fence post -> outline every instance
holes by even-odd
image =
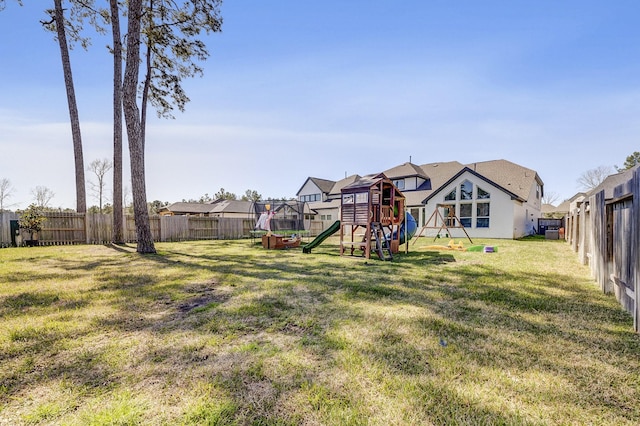
[[[84,225],[84,239],[86,243],[87,244],[91,244],[90,237],[90,227],[87,215],[89,213],[85,212],[81,215]]]
[[[630,191],[633,195],[632,202],[631,227],[631,255],[629,260],[631,263],[632,273],[634,288],[634,311],[633,315],[634,323],[634,331],[640,332],[640,273],[640,250],[638,246],[640,242],[640,169],[636,168],[631,179]]]

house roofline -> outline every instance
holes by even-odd
[[[466,166],[463,168],[443,184],[431,194],[422,201],[422,204],[425,204],[445,187],[454,181],[467,171],[475,176],[488,183],[509,194],[511,198],[522,202],[526,202],[526,200],[518,196],[512,192],[468,167]]]
[[[321,192],[323,194],[329,194],[330,192],[331,191],[325,192],[324,192],[323,188],[320,187],[316,181],[317,180],[321,180],[327,182],[332,182],[334,186],[336,182],[331,180],[319,178],[312,177],[308,177],[296,193],[296,197],[300,197],[298,195],[300,192],[309,181],[312,181]]]

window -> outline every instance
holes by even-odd
[[[488,199],[490,198],[490,194],[481,188],[479,186],[477,189],[477,194],[476,198],[479,199]]]
[[[418,208],[411,208],[410,210],[410,214],[412,215],[416,222],[417,225],[419,223],[420,215],[420,209]]]
[[[541,190],[541,186],[538,184],[536,184],[536,199],[539,199],[540,198]]]
[[[459,194],[456,187],[443,197],[445,201],[452,201],[451,205],[452,209],[446,208],[443,209],[444,216],[447,226],[453,226],[455,221],[453,214],[457,208],[459,223],[466,228],[470,228],[475,225],[476,228],[488,228],[490,225],[490,205],[489,201],[474,201],[474,184],[468,180],[465,180],[459,184]],[[490,200],[490,193],[476,185],[475,192],[475,200]]]
[[[366,203],[368,202],[368,192],[363,192],[365,193],[359,193],[355,194],[356,198],[355,197],[355,202],[359,204]]]
[[[324,220],[329,221],[330,221],[332,217],[331,213],[326,215],[321,215],[321,220],[326,221]]]
[[[354,204],[355,199],[354,194],[343,194],[342,199],[343,204]]]
[[[443,206],[443,210],[442,213],[447,226],[455,226],[455,206],[451,204],[450,208],[449,206]]]
[[[473,184],[467,180],[465,180],[465,181],[461,183],[460,188],[461,192],[460,197],[461,200],[471,200],[473,197]]]
[[[453,189],[450,193],[445,196],[444,199],[446,201],[455,201],[456,199],[456,189]]]
[[[310,202],[321,201],[321,194],[317,193],[318,194],[301,195],[299,198],[300,201],[305,202]]]
[[[460,204],[460,223],[466,228],[470,228],[472,224],[472,204],[470,203],[466,203],[464,204]]]
[[[315,220],[315,215],[311,214],[305,214],[305,219],[308,220]]]
[[[488,228],[489,226],[490,207],[490,203],[477,203],[476,208],[476,228]]]
[[[393,183],[399,190],[403,190],[405,188],[405,184],[404,179],[397,179],[399,180],[394,180]]]

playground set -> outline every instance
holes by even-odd
[[[260,236],[263,249],[285,249],[302,247],[304,253],[309,253],[328,238],[339,232],[340,240],[340,255],[362,256],[368,259],[374,254],[383,260],[392,260],[394,254],[398,254],[401,245],[407,243],[416,235],[417,225],[414,217],[406,212],[406,200],[401,191],[383,174],[364,176],[341,190],[341,217],[309,243],[302,245],[302,235],[307,233],[305,223],[306,203],[292,200],[288,201],[267,200],[253,203],[251,215],[257,221],[251,237]],[[455,214],[455,206],[451,204],[438,204],[434,212],[417,233],[417,238],[430,229],[437,229],[434,241],[443,234],[448,238],[452,238],[451,229],[461,229],[471,244],[474,244],[460,220]],[[495,252],[497,248],[480,245],[464,247],[461,240],[457,244],[453,239],[446,245],[431,245],[420,249],[433,250],[481,251],[486,253]]]
[[[411,238],[415,232],[417,227],[413,217],[405,213],[405,198],[395,185],[383,174],[364,176],[341,190],[341,219],[335,223],[303,248],[303,253],[309,253],[327,238],[339,231],[340,235],[340,256],[347,254],[354,255],[358,249],[362,252],[362,256],[369,259],[374,252],[381,260],[391,260],[394,254],[398,253],[401,245],[405,240],[405,233],[407,240]]]
[[[422,233],[429,229],[437,229],[434,241],[441,236],[442,230],[446,231],[445,236],[448,237],[452,236],[450,229],[462,229],[462,230],[471,244],[473,244],[473,242],[466,231],[459,218],[455,214],[455,205],[451,204],[437,204],[433,213],[421,228],[416,237],[420,237]],[[417,239],[413,243],[414,245],[417,240]],[[444,214],[441,213],[441,209]]]

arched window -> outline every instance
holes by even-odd
[[[460,188],[460,199],[463,200],[472,200],[473,198],[473,185],[470,181],[466,180],[461,183]]]

